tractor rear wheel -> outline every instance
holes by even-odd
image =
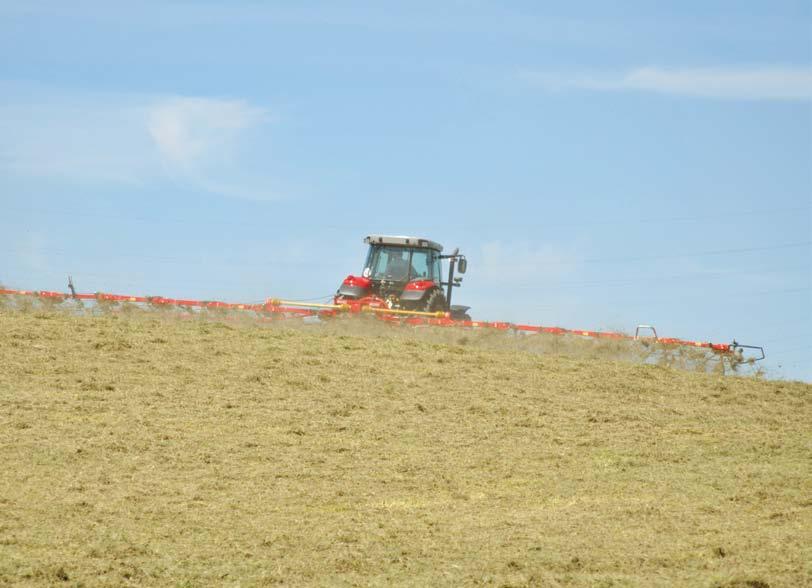
[[[444,295],[440,289],[434,289],[425,297],[424,310],[428,312],[438,312],[446,310],[446,303]]]

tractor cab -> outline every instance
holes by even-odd
[[[451,313],[453,318],[470,319],[466,313],[469,307],[450,306],[452,288],[460,285],[462,278],[454,278],[455,269],[458,273],[465,273],[467,261],[456,249],[451,255],[442,255],[443,247],[439,243],[423,238],[400,236],[370,235],[363,241],[370,246],[361,276],[347,276],[335,296],[335,304],[356,302],[376,307],[387,307],[392,309]],[[449,260],[447,280],[443,280],[443,260]]]

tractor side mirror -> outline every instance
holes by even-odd
[[[467,261],[465,257],[460,257],[457,262],[457,269],[459,273],[463,274],[466,272],[467,266]]]

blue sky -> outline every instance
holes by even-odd
[[[475,318],[583,328],[633,329],[639,323],[654,324],[662,336],[766,345],[771,376],[812,379],[812,97],[812,9],[808,2],[624,2],[622,10],[603,2],[540,3],[536,2],[281,3],[261,2],[0,2],[0,251],[0,282],[10,287],[63,290],[69,273],[80,290],[250,301],[273,297],[310,298],[331,294],[346,274],[359,271],[364,255],[363,236],[372,232],[422,235],[467,252],[470,267],[456,302],[470,304]]]

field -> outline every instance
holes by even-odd
[[[299,326],[247,324],[146,314],[74,316],[63,311],[0,309],[0,586],[262,586],[269,585],[388,586],[682,586],[756,588],[812,585],[812,469],[810,384],[696,373],[573,352],[525,349],[501,335],[384,328],[363,323]]]

